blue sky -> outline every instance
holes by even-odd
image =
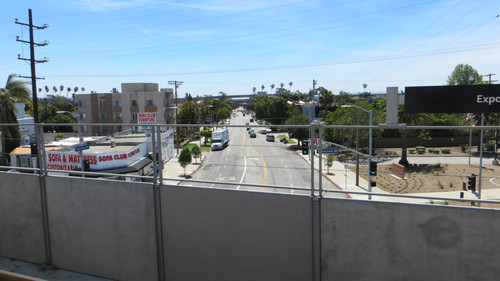
[[[86,91],[109,92],[113,88],[119,88],[122,82],[157,82],[162,88],[169,87],[168,81],[178,80],[185,82],[179,88],[180,97],[189,92],[194,96],[215,95],[221,91],[231,95],[252,93],[252,87],[271,91],[270,85],[284,83],[286,89],[305,91],[311,90],[313,78],[336,95],[341,90],[353,93],[363,91],[363,84],[367,84],[367,92],[380,93],[390,86],[442,85],[458,63],[471,64],[480,74],[497,73],[492,79],[500,80],[500,3],[496,0],[300,0],[169,0],[77,0],[67,1],[45,0],[21,0],[3,2],[0,19],[0,74],[2,86],[10,73],[30,76],[30,64],[17,59],[17,54],[29,59],[29,47],[15,40],[17,35],[23,40],[30,40],[27,28],[14,23],[16,17],[21,22],[28,23],[28,9],[32,8],[35,25],[50,25],[47,29],[35,31],[35,42],[49,41],[49,45],[36,48],[36,59],[49,58],[47,63],[37,64],[37,76],[46,78],[37,82],[38,88],[46,86],[84,87]]]

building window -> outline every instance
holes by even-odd
[[[84,132],[88,132],[88,128],[87,125],[83,125],[82,127],[82,131]]]
[[[106,105],[106,103],[104,99],[101,99],[99,105],[101,107],[105,107]]]
[[[137,100],[131,100],[131,106],[138,106],[138,104]]]
[[[122,127],[123,126],[116,126],[116,132],[121,132],[123,130]]]
[[[78,103],[78,107],[81,108],[85,108],[86,106],[86,101],[84,100],[79,100]]]
[[[132,116],[132,120],[137,120],[138,117],[136,112],[133,112],[131,116]]]
[[[106,120],[106,116],[107,118],[106,113],[101,113],[100,116],[100,120]]]
[[[83,120],[87,120],[87,114],[85,113],[80,113],[80,119]]]
[[[108,130],[107,126],[101,126],[100,129],[100,131],[106,133]]]
[[[115,113],[115,120],[122,120],[122,113]]]
[[[153,100],[146,100],[146,105],[149,106],[153,106],[154,105]]]
[[[122,100],[115,100],[115,107],[121,107],[122,106],[121,101]]]

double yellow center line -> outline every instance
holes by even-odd
[[[246,133],[243,138],[242,147],[246,150],[256,154],[260,157],[263,164],[264,173],[263,178],[262,185],[266,184],[267,174],[267,168],[265,160],[263,156],[258,152],[254,150],[250,149],[245,146],[246,137]],[[265,190],[263,189],[265,188],[261,188],[261,191]]]

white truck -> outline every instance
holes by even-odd
[[[212,131],[212,135],[211,142],[212,140],[211,149],[212,151],[217,150],[221,150],[227,146],[228,146],[229,140],[229,133],[227,128],[223,128],[225,129],[220,129],[213,132]]]

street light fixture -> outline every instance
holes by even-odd
[[[78,145],[80,145],[83,141],[81,124],[80,115],[72,112],[66,111],[56,111],[57,114],[68,114],[72,116],[77,119],[78,127],[78,134],[79,138]],[[81,168],[82,172],[84,171],[84,167],[83,150],[79,150],[80,160]],[[84,173],[82,173],[82,177],[85,177]]]
[[[372,132],[372,124],[373,120],[372,115],[372,110],[368,110],[356,105],[342,105],[341,107],[345,108],[354,107],[369,113],[369,127],[370,125],[369,132],[369,157],[368,162],[370,163],[372,162],[372,158],[373,152],[372,153],[373,148],[372,143],[373,142],[372,137],[373,139]],[[369,195],[369,199],[371,199],[372,185],[372,179],[370,170],[369,168],[368,179],[368,189],[370,194]]]

